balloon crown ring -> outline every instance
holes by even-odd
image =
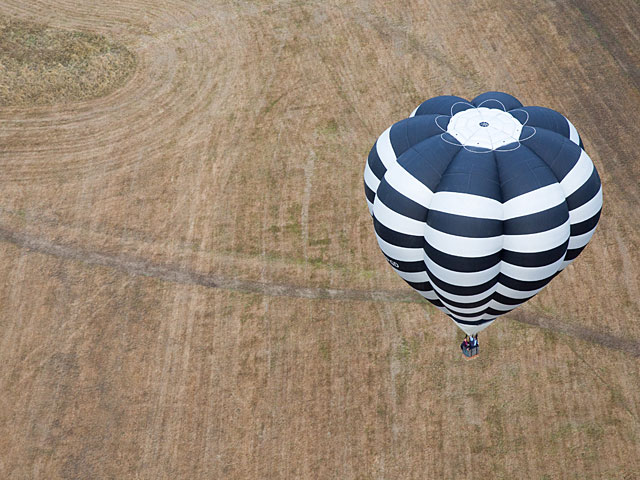
[[[441,139],[449,144],[460,146],[473,153],[489,153],[493,151],[512,151],[518,149],[523,141],[527,140],[535,135],[536,129],[526,125],[529,119],[529,113],[522,109],[507,111],[503,103],[495,99],[489,99],[475,106],[467,102],[456,102],[450,107],[451,115],[440,115],[436,117],[435,122],[442,132]],[[442,118],[450,118],[446,128],[441,124]],[[499,108],[484,106],[490,102],[498,104]],[[461,109],[456,109],[460,106],[468,107]]]

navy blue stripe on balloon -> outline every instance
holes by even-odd
[[[514,308],[511,308],[504,310],[497,309],[493,307],[489,307],[484,313],[491,315],[495,315],[497,316],[505,314],[512,310]]]
[[[445,306],[444,305],[440,300],[437,300],[427,299],[430,303],[437,307],[441,308]]]
[[[485,313],[489,313],[490,308],[487,308],[481,311],[470,313],[465,312],[461,312],[457,310],[446,305],[449,311],[456,317],[463,318],[463,319],[476,317]]]
[[[479,218],[452,214],[442,212],[434,210],[430,210],[427,216],[427,224],[431,227],[438,231],[452,235],[469,238],[483,238],[496,237],[501,235],[503,231],[503,222],[499,220]]]
[[[585,247],[584,246],[579,248],[573,249],[568,249],[564,260],[567,261],[571,261],[575,259],[582,251]]]
[[[588,219],[582,222],[576,223],[571,225],[571,236],[576,236],[584,234],[590,232],[594,228],[595,228],[600,218],[601,210],[599,210],[595,215]]]
[[[529,139],[524,141],[522,144],[532,151],[547,164],[559,182],[562,181],[569,172],[576,164],[582,152],[581,148],[564,136],[548,130],[540,129]]]
[[[482,106],[482,107],[499,109],[507,111],[517,108],[521,108],[522,106],[521,102],[511,95],[504,93],[505,92],[490,91],[479,95],[470,102],[477,107]]]
[[[443,281],[434,275],[426,268],[431,283],[447,293],[453,295],[470,296],[484,293],[496,284],[501,274],[497,275],[483,284],[471,286],[460,286],[451,284]]]
[[[486,270],[496,265],[501,259],[501,252],[486,256],[480,257],[462,257],[444,253],[433,247],[425,240],[423,248],[427,256],[435,263],[446,269],[459,272],[474,272]]]
[[[381,239],[390,244],[398,247],[409,248],[422,248],[424,243],[424,236],[416,236],[400,233],[385,226],[374,217],[374,225],[376,233]]]
[[[573,193],[567,197],[566,201],[569,208],[571,210],[575,209],[585,204],[597,195],[601,187],[601,184],[599,176],[595,168],[594,168],[591,175],[587,181]]]
[[[438,135],[425,140],[416,146],[411,148],[398,158],[398,163],[414,177],[434,192],[441,180],[442,176],[448,167],[453,158],[462,148],[442,141]]]
[[[482,306],[488,303],[492,298],[492,293],[488,293],[486,297],[478,301],[474,302],[463,302],[453,301],[447,298],[446,295],[439,294],[437,293],[440,299],[448,305],[450,305],[454,308],[474,308]]]
[[[406,217],[423,222],[426,220],[428,210],[426,208],[410,199],[391,187],[384,179],[380,184],[377,191],[377,195],[382,203],[387,206],[392,205],[394,211]]]
[[[521,147],[515,150],[503,152],[499,151],[494,152],[496,165],[500,181],[502,200],[504,202],[529,192],[558,182],[556,177],[547,164],[532,151],[526,148]]]
[[[510,113],[522,123],[526,120],[526,125],[534,127],[537,130],[541,128],[552,131],[561,135],[566,138],[570,138],[570,128],[564,116],[557,112],[548,108],[536,106],[527,106]],[[523,113],[522,111],[527,112],[528,116]]]
[[[384,256],[389,263],[396,268],[402,272],[409,273],[424,272],[426,269],[424,262],[422,260],[418,261],[408,262],[399,260],[389,256],[383,253]]]
[[[424,101],[418,108],[415,115],[437,114],[449,116],[472,107],[466,99],[455,96],[443,95]]]
[[[527,253],[515,252],[507,250],[502,250],[501,254],[501,258],[503,261],[512,265],[531,268],[536,267],[541,267],[552,264],[562,258],[566,253],[569,240],[567,239],[562,245],[546,251],[541,252]]]
[[[535,281],[527,281],[517,280],[510,277],[500,272],[499,276],[498,281],[503,285],[514,290],[525,291],[530,291],[540,289],[546,285],[556,276],[558,271],[551,276],[541,280]]]
[[[519,305],[525,302],[536,295],[535,294],[528,297],[522,298],[512,298],[504,295],[497,292],[494,292],[491,299],[506,305]]]
[[[464,193],[476,195],[501,201],[502,197],[500,186],[500,178],[492,153],[479,155],[466,149],[461,149],[458,153],[451,161],[444,172],[440,181],[437,187],[437,191],[442,191]]]
[[[430,283],[428,282],[413,282],[406,280],[404,281],[416,290],[422,292],[426,292],[433,291],[433,289]]]
[[[537,290],[545,286],[559,273],[557,272],[544,279],[536,281],[524,281],[514,279],[502,273],[500,273],[488,281],[480,285],[468,286],[463,287],[457,285],[453,285],[443,281],[436,277],[427,269],[427,273],[431,283],[447,293],[441,296],[445,298],[447,294],[456,295],[468,296],[481,294],[486,292],[498,282],[504,286],[519,291],[530,291]]]
[[[444,117],[439,123],[440,127],[436,122],[437,115],[430,114],[405,119],[393,125],[390,131],[390,141],[397,158],[410,148],[431,137],[442,134],[441,126],[445,130],[451,117]]]
[[[497,309],[493,307],[488,307],[482,311],[471,313],[457,311],[457,310],[447,307],[452,314],[463,319],[476,317],[483,314],[494,315],[501,315],[507,313],[515,307],[513,307],[503,310]]]
[[[364,183],[365,196],[369,201],[369,202],[373,203],[375,199],[376,193],[368,187],[366,183]]]
[[[370,151],[367,162],[368,160],[369,167],[376,177],[381,180],[386,172],[386,168],[379,157],[377,151],[376,144]]]
[[[566,203],[563,202],[555,207],[536,213],[515,218],[504,221],[503,229],[505,235],[520,235],[537,233],[546,231],[557,227],[565,223],[569,218],[569,213]]]

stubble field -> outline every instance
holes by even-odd
[[[327,478],[346,479],[505,478],[638,478],[640,441],[640,165],[636,148],[640,105],[639,4],[633,0],[508,2],[500,1],[203,2],[5,0],[0,6],[0,26],[36,24],[0,44],[0,256],[0,478],[203,478]],[[547,106],[566,114],[576,126],[602,178],[605,202],[599,229],[583,255],[536,297],[480,334],[482,356],[466,363],[457,349],[461,334],[450,320],[415,294],[389,269],[376,244],[363,192],[362,173],[369,148],[384,129],[406,116],[424,99],[446,93],[470,98],[487,90],[507,91],[526,104]],[[40,49],[42,37],[66,49],[73,43],[78,58],[44,52],[36,68],[17,43]]]

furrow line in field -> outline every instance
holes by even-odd
[[[122,19],[131,17],[128,2],[111,4],[105,11],[124,23],[112,31],[117,38],[120,32],[138,58],[137,69],[122,88],[104,97],[71,104],[28,108],[12,107],[0,114],[0,163],[2,180],[13,182],[29,181],[42,184],[59,182],[61,178],[73,181],[81,175],[102,174],[161,157],[177,158],[187,144],[206,141],[210,132],[206,126],[214,123],[215,111],[201,112],[209,103],[224,76],[219,70],[229,67],[224,58],[225,45],[216,33],[221,21],[218,17],[208,20],[203,30],[180,28],[202,18],[203,12],[195,8],[158,8],[148,33],[136,36],[136,42],[127,42],[131,35],[125,32],[131,26]],[[63,28],[83,28],[82,20],[95,21],[89,13],[75,10],[75,14],[64,18]],[[42,20],[56,25],[56,16],[49,9],[51,2],[36,1],[34,7],[43,10]],[[27,17],[20,4],[10,2],[0,8],[0,13],[22,17]],[[72,1],[55,5],[56,9],[72,8]],[[167,30],[174,33],[169,44],[162,33]],[[146,16],[139,21],[143,24],[150,19]]]

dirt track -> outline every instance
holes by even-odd
[[[640,174],[635,135],[640,100],[636,25],[640,24],[640,7],[634,2],[412,2],[278,3],[109,1],[7,1],[0,6],[0,14],[44,21],[55,27],[97,32],[124,44],[137,55],[137,70],[125,86],[104,98],[55,106],[0,109],[0,279],[0,455],[0,478],[456,478],[472,470],[483,478],[632,478],[640,467],[636,453],[640,438],[640,340],[637,326],[640,315]],[[421,100],[444,92],[470,96],[491,89],[509,91],[525,103],[549,106],[567,114],[579,130],[604,182],[605,204],[601,226],[588,250],[538,297],[486,331],[481,359],[464,363],[456,350],[460,335],[446,318],[405,289],[378,255],[362,192],[362,170],[367,149],[389,124],[406,116]]]
[[[42,253],[64,259],[77,261],[91,265],[98,265],[113,268],[131,275],[151,277],[170,282],[188,285],[195,285],[271,296],[315,299],[413,303],[425,302],[420,296],[407,290],[372,291],[330,288],[310,288],[302,286],[288,285],[233,279],[218,275],[202,273],[173,265],[157,264],[144,259],[84,250],[7,230],[0,226],[0,240],[12,243],[33,252]],[[541,316],[532,312],[526,312],[523,308],[505,317],[520,322],[564,334],[608,348],[617,350],[636,357],[640,357],[640,342],[564,323],[560,319]]]

